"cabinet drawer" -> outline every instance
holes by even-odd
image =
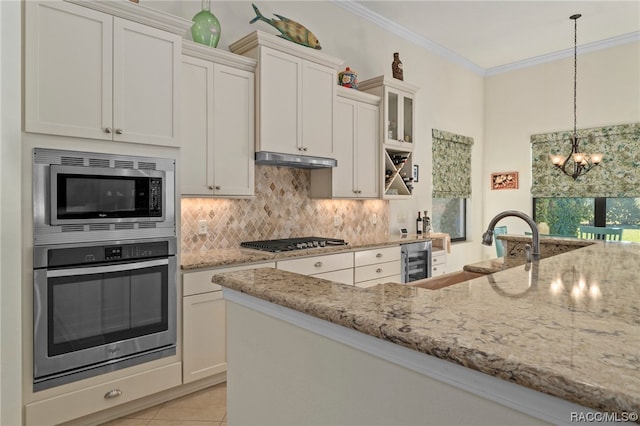
[[[355,253],[354,259],[356,267],[366,265],[378,264],[383,262],[400,261],[401,249],[399,245],[394,247],[387,247],[369,250],[357,251]]]
[[[172,364],[136,374],[123,378],[71,392],[26,405],[26,425],[45,425],[57,424],[84,416],[128,402],[180,385],[182,373],[181,362]],[[114,397],[107,397],[110,393]]]
[[[305,258],[286,260],[277,262],[277,268],[279,269],[304,275],[315,275],[321,273],[344,269],[353,268],[353,253],[340,253],[330,255],[309,257]]]
[[[354,281],[353,276],[353,267],[348,269],[334,271],[318,274],[311,275],[316,278],[320,278],[340,283],[344,284],[353,285]]]
[[[440,265],[436,265],[432,266],[432,277],[445,274],[446,272],[446,264],[438,264]]]
[[[390,276],[395,275],[399,275],[401,272],[401,262],[399,261],[388,262],[371,265],[362,266],[355,268],[355,282],[357,283]]]
[[[442,264],[446,264],[446,252],[443,250],[440,250],[432,252],[432,265]]]
[[[221,290],[221,286],[218,285],[211,282],[211,278],[215,275],[220,273],[237,271],[267,267],[275,268],[275,262],[267,262],[269,263],[255,264],[251,264],[233,267],[229,267],[213,269],[208,269],[203,271],[189,272],[183,273],[183,288],[182,295],[187,296]]]
[[[396,283],[400,284],[402,280],[401,276],[399,273],[398,275],[394,275],[386,277],[383,277],[372,280],[367,281],[359,282],[355,284],[356,287],[365,288],[371,287],[379,284],[388,283]]]

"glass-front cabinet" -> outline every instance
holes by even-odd
[[[359,83],[359,90],[379,96],[383,99],[382,103],[380,125],[382,160],[383,199],[409,198],[412,194],[413,188],[413,164],[412,155],[415,144],[414,136],[415,110],[415,97],[418,87],[402,81],[384,76],[380,76]]]

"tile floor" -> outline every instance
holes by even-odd
[[[226,382],[225,382],[161,404],[104,424],[101,426],[226,426]]]

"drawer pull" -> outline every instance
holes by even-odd
[[[383,256],[383,254],[381,253],[377,253],[376,256],[376,258],[382,258]]]
[[[377,270],[376,268],[376,273],[382,273],[383,271],[383,269],[382,268],[378,268]]]
[[[320,261],[317,262],[313,265],[316,267],[322,267],[323,265],[324,264]]]
[[[108,391],[104,396],[105,399],[110,399],[115,398],[121,395],[122,393],[122,391],[118,389],[115,389]]]

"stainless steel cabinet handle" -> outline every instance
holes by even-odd
[[[109,134],[113,131],[112,130],[110,127],[106,127],[105,129],[104,127],[104,132],[108,134]]]
[[[320,261],[317,262],[313,265],[316,267],[322,267],[323,265],[324,264]]]
[[[53,269],[47,270],[46,274],[47,278],[58,277],[66,277],[93,274],[118,272],[130,270],[135,270],[166,265],[169,263],[168,259],[156,259],[158,260],[153,260],[141,262],[117,264],[112,265],[66,269]]]
[[[382,258],[383,256],[383,254],[381,253],[377,253],[376,256],[376,258]]]
[[[376,273],[382,273],[383,271],[383,269],[382,268],[378,268],[377,270],[376,268]]]
[[[118,389],[114,389],[109,391],[104,395],[105,400],[106,399],[116,398],[122,394],[122,391]]]
[[[123,132],[123,130],[119,128],[117,129],[116,129],[115,133],[118,134],[122,134]]]

